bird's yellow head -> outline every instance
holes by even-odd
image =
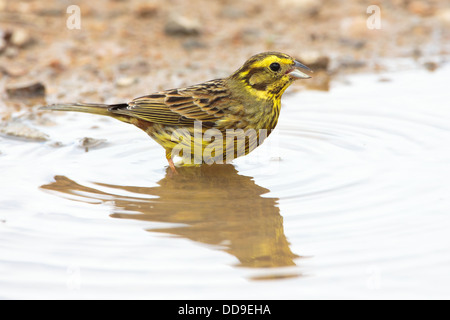
[[[261,99],[272,99],[275,97],[280,98],[289,85],[296,79],[306,79],[311,77],[300,71],[299,68],[312,71],[307,67],[286,54],[275,52],[265,52],[253,56],[245,62],[246,63],[228,78],[239,86],[245,88],[246,92],[251,94]]]

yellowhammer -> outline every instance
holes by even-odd
[[[281,96],[292,82],[297,79],[311,78],[297,69],[301,68],[311,71],[309,68],[285,54],[276,52],[266,52],[255,55],[246,61],[244,65],[227,78],[213,80],[184,88],[167,90],[136,98],[127,103],[110,105],[103,104],[71,103],[49,105],[41,108],[49,110],[74,111],[105,115],[133,124],[143,130],[166,150],[166,157],[172,170],[176,172],[173,160],[174,156],[180,156],[185,164],[196,164],[229,161],[239,156],[246,155],[265,140],[277,123],[281,105]]]

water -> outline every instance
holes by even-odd
[[[393,74],[352,76],[349,83],[338,83],[328,92],[304,92],[286,97],[276,133],[254,152],[230,165],[180,169],[180,175],[172,176],[168,172],[163,150],[140,130],[114,120],[74,113],[58,116],[58,126],[38,128],[50,136],[52,141],[39,144],[0,136],[0,165],[2,176],[0,187],[0,298],[149,298],[154,299],[249,298],[297,299],[306,298],[449,298],[450,271],[450,119],[448,82],[450,67],[433,72],[411,70]],[[76,140],[87,136],[108,141],[86,152]]]

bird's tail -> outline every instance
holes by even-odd
[[[120,107],[124,107],[128,106],[125,104],[109,105],[105,104],[83,103],[63,103],[61,104],[54,104],[45,106],[41,106],[39,109],[43,110],[62,111],[70,111],[88,113],[109,116],[125,122],[129,122],[129,117],[119,114],[112,112]]]

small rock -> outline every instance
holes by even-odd
[[[50,60],[48,64],[48,67],[52,68],[54,71],[59,72],[63,71],[66,67],[66,66],[61,59],[55,58],[54,58]]]
[[[50,142],[45,145],[47,145],[54,148],[59,148],[64,146],[64,144],[62,142],[58,141],[52,141],[54,142]]]
[[[44,141],[48,140],[48,136],[40,131],[25,124],[18,121],[12,121],[8,122],[0,127],[0,132],[9,136],[21,138],[38,141]]]
[[[147,3],[143,3],[139,5],[138,5],[136,9],[135,8],[135,13],[138,17],[143,18],[150,18],[156,16],[157,12],[158,12],[158,8],[156,4]]]
[[[117,78],[116,84],[117,86],[122,87],[127,87],[131,85],[136,83],[137,82],[137,78],[133,77],[122,77],[118,79]]]
[[[24,29],[17,29],[12,32],[10,39],[11,44],[17,47],[21,47],[22,48],[26,46],[32,42],[32,39],[28,32]]]
[[[426,62],[425,61],[424,66],[428,71],[432,72],[436,70],[439,66],[438,63],[430,61],[428,62]]]
[[[27,74],[28,70],[24,67],[19,66],[15,65],[8,65],[10,66],[5,66],[2,68],[0,68],[2,72],[3,72],[9,76],[12,77],[19,77],[24,75]]]
[[[411,53],[411,55],[414,59],[418,59],[419,58],[423,55],[422,50],[418,48],[414,48]]]
[[[85,153],[89,151],[89,148],[95,148],[100,146],[106,143],[107,140],[105,139],[98,139],[87,137],[85,137],[79,140],[79,146],[85,149]]]
[[[18,49],[15,47],[7,46],[5,50],[4,51],[4,55],[8,58],[15,58],[18,54]]]
[[[280,0],[280,4],[286,8],[293,9],[302,14],[312,17],[317,16],[320,11],[320,9],[322,5],[322,1],[312,0]]]
[[[22,85],[14,87],[6,88],[6,92],[10,98],[23,99],[45,97],[45,87],[42,83],[38,82],[26,85]]]
[[[173,36],[179,36],[200,35],[200,24],[197,20],[193,20],[189,18],[182,16],[170,16],[165,26],[164,30],[166,34]]]

